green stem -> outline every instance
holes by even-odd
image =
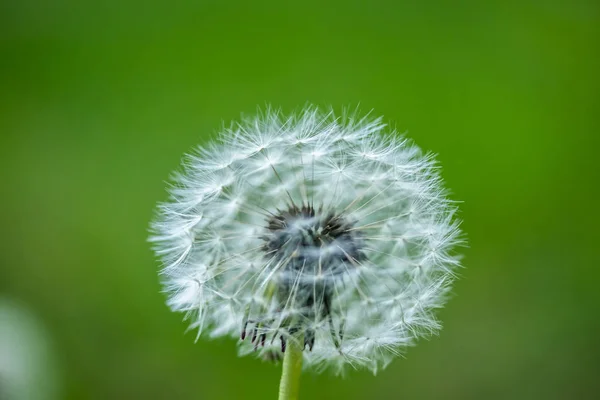
[[[303,335],[288,337],[283,363],[279,392],[279,400],[297,400],[298,398],[303,357]]]

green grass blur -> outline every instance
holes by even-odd
[[[57,358],[63,399],[275,399],[280,369],[251,358],[238,358],[233,340],[194,341],[195,333],[184,334],[186,324],[166,307],[157,276],[158,265],[145,239],[155,203],[166,198],[165,181],[187,150],[210,139],[222,124],[269,103],[291,112],[308,102],[340,109],[347,105],[375,111],[425,149],[439,154],[444,177],[455,198],[463,201],[461,215],[469,241],[461,280],[455,285],[455,296],[440,314],[445,326],[440,336],[418,344],[377,376],[354,370],[345,380],[326,374],[304,373],[300,394],[305,399],[592,399],[600,392],[599,196],[600,104],[600,4],[594,0],[552,1],[311,2],[231,2],[55,1],[26,0],[0,3],[0,294],[27,306],[45,327]]]

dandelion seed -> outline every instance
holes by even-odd
[[[436,332],[440,326],[433,311],[443,305],[459,261],[454,249],[462,242],[454,204],[445,197],[435,161],[406,139],[386,130],[380,119],[350,115],[339,118],[311,107],[289,118],[270,110],[255,118],[248,118],[224,131],[217,140],[188,157],[183,172],[176,176],[169,201],[159,206],[151,240],[163,262],[162,276],[172,309],[185,312],[192,325],[211,337],[228,336],[240,339],[240,354],[254,353],[265,359],[279,359],[291,342],[298,342],[304,365],[342,373],[346,367],[367,368],[376,373],[419,337]]]

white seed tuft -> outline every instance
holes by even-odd
[[[274,355],[285,351],[286,343],[301,334],[305,344],[304,365],[343,373],[345,366],[364,367],[376,373],[416,339],[439,331],[434,310],[443,306],[460,261],[454,250],[462,242],[454,204],[446,198],[434,159],[394,131],[386,133],[382,120],[345,115],[342,119],[310,107],[289,118],[270,110],[255,118],[246,119],[223,132],[217,141],[199,149],[186,159],[184,171],[175,176],[169,201],[159,205],[151,239],[164,266],[161,272],[172,310],[185,312],[199,335],[240,337],[240,355],[254,352],[266,359],[278,359]]]

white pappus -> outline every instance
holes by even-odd
[[[435,333],[440,327],[434,311],[443,305],[460,261],[455,249],[462,241],[454,203],[446,198],[435,160],[394,131],[386,132],[381,119],[345,114],[340,117],[309,107],[289,117],[270,109],[223,130],[218,139],[185,158],[183,171],[175,175],[168,202],[159,205],[150,240],[163,264],[162,277],[172,310],[185,312],[191,327],[211,337],[226,336],[240,338],[240,354],[256,353],[264,358],[278,358],[290,340],[301,340],[304,345],[304,366],[343,372],[345,366],[369,368],[374,374],[419,337]]]

